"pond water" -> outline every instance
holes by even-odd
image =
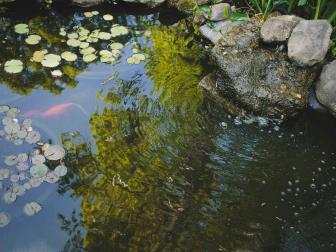
[[[199,39],[190,23],[171,10],[163,9],[150,10],[132,6],[105,6],[94,9],[57,8],[52,11],[42,11],[38,7],[26,6],[20,7],[14,5],[2,13],[0,19],[0,46],[1,58],[0,87],[0,104],[22,110],[16,117],[21,122],[29,117],[32,121],[32,127],[41,134],[41,142],[64,146],[67,155],[59,162],[67,167],[67,174],[54,183],[44,182],[17,195],[14,202],[7,204],[4,196],[14,185],[32,182],[23,176],[22,181],[1,180],[0,212],[9,218],[9,223],[0,228],[0,251],[210,251],[335,251],[336,241],[336,144],[336,122],[330,117],[307,110],[297,117],[280,125],[271,122],[267,125],[250,124],[231,115],[198,86],[199,81],[211,70]],[[107,49],[112,40],[123,44],[120,54],[113,63],[102,63],[99,58],[91,62],[84,62],[78,48],[67,45],[67,38],[59,34],[62,28],[69,34],[76,32],[81,27],[91,30],[98,29],[109,32],[113,23],[126,27],[129,33],[90,43],[97,51]],[[9,168],[14,175],[20,174],[17,168],[4,163],[7,156],[28,153],[32,158],[32,150],[42,148],[35,144],[9,142],[4,135],[0,140],[0,168]],[[61,61],[60,66],[49,68],[30,60],[34,52],[43,49],[55,55],[69,50],[79,56],[74,62]],[[20,23],[27,24],[31,34],[41,35],[41,40],[36,46],[25,43],[26,34],[22,35],[15,32],[14,26]],[[4,71],[4,62],[16,58],[23,62],[23,70],[15,75]],[[43,208],[32,216],[25,215],[24,206],[30,202],[36,202]],[[135,54],[145,55],[145,59],[136,64],[129,64],[129,58]],[[56,69],[62,70],[63,77],[53,78],[50,72]],[[47,165],[53,170],[58,163],[48,160]],[[92,17],[85,17],[84,12],[99,11]],[[103,20],[106,14],[113,15],[113,21]],[[1,120],[7,116],[5,112],[0,114]],[[21,173],[29,177],[29,169]]]

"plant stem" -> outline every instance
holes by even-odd
[[[273,2],[273,0],[268,0],[266,8],[264,11],[263,18],[264,21],[268,15],[269,10],[271,5],[271,2]]]
[[[321,4],[321,0],[318,0],[315,12],[314,20],[318,19],[319,15],[320,8]]]

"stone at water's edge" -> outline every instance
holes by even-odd
[[[336,117],[336,60],[334,60],[334,61],[325,66],[324,67],[318,81],[316,85],[316,94],[318,101],[326,107],[327,107],[330,112]]]
[[[311,66],[324,60],[330,45],[330,38],[332,31],[332,27],[330,23],[326,20],[303,20],[295,27],[289,39],[288,44],[288,57],[294,61],[301,66]]]
[[[213,27],[210,27],[210,26],[206,24],[202,25],[199,29],[202,35],[209,40],[214,44],[216,44],[223,35],[234,27],[240,24],[242,22],[233,22],[228,20],[226,21],[222,21],[213,23]]]
[[[84,7],[89,7],[101,4],[102,3],[106,1],[104,0],[72,0],[72,3],[79,6]]]
[[[309,89],[316,77],[318,71],[317,67],[309,68],[303,68],[296,66],[296,64],[288,60],[285,52],[262,48],[260,45],[260,23],[253,19],[250,22],[241,24],[235,27],[219,40],[212,51],[212,57],[219,70],[217,75],[216,88],[217,92],[222,96],[233,101],[241,107],[257,115],[267,116],[273,118],[285,118],[294,114],[307,106]]]
[[[228,12],[228,14],[229,16],[231,12],[231,8],[230,4],[226,3],[220,3],[218,4],[217,4],[210,6],[211,10],[211,13],[208,15],[204,14],[206,18],[210,20],[211,21],[221,21],[225,19],[229,19],[227,18],[229,17],[224,15],[224,12],[225,8]]]
[[[291,33],[297,24],[303,19],[299,17],[292,15],[281,15],[283,16],[272,17],[268,18],[261,28],[261,34],[260,34],[263,41],[268,43],[279,42],[285,42],[290,37]]]

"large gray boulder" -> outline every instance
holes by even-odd
[[[330,112],[336,117],[336,60],[333,61],[325,66],[324,67],[318,81],[316,85],[316,95],[319,102],[326,107],[327,107]]]
[[[219,40],[225,33],[229,31],[234,27],[240,24],[242,22],[233,22],[228,20],[226,21],[221,21],[213,23],[213,27],[212,25],[211,27],[207,24],[202,25],[199,29],[201,34],[206,38],[212,42],[214,44],[216,44]]]
[[[250,22],[241,24],[235,27],[219,40],[212,51],[212,57],[219,70],[217,73],[216,87],[215,88],[220,95],[233,101],[239,106],[254,114],[276,118],[285,118],[294,114],[307,106],[309,89],[316,77],[318,69],[314,68],[302,68],[287,59],[286,52],[270,49],[266,49],[260,46],[260,24],[255,19]]]
[[[303,19],[293,15],[283,15],[281,16],[271,17],[267,19],[265,23],[262,25],[261,30],[261,37],[264,42],[269,43],[279,42],[283,42],[287,41],[296,25]]]
[[[324,60],[330,45],[330,38],[332,31],[332,27],[330,23],[326,20],[302,20],[294,29],[289,39],[288,44],[288,57],[298,64],[302,66],[311,66]]]

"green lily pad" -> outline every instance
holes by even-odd
[[[7,73],[11,73],[15,74],[16,73],[20,73],[23,69],[23,62],[21,60],[17,60],[13,59],[14,60],[10,60],[6,62],[5,63],[5,70]]]
[[[29,35],[25,40],[26,43],[30,45],[36,45],[40,42],[41,38],[39,35]]]
[[[110,48],[113,50],[120,50],[124,47],[123,44],[116,42],[110,44]]]
[[[84,12],[83,15],[88,18],[93,16],[92,12]]]
[[[97,11],[92,11],[92,13],[91,11],[92,15],[98,15],[100,13]]]
[[[20,153],[19,155],[18,153],[17,159],[18,157],[18,162],[26,162],[28,159],[28,154],[26,153]]]
[[[30,202],[25,205],[23,211],[24,209],[24,213],[28,216],[32,216],[36,214],[42,210],[42,209],[41,205],[36,202]]]
[[[82,26],[79,30],[78,34],[80,35],[78,36],[88,36],[90,33],[90,31],[83,27]]]
[[[61,70],[53,70],[52,72],[51,70],[51,75],[56,78],[64,76],[63,75],[63,74]]]
[[[126,35],[128,34],[128,30],[127,27],[122,26],[118,25],[116,25],[112,27],[111,30],[112,37],[116,37],[122,35]]]
[[[0,170],[0,180],[8,179],[11,175],[11,170],[7,168],[3,168],[1,169]]]
[[[61,55],[62,58],[67,61],[71,62],[76,60],[77,59],[77,55],[71,52],[67,51],[65,53],[64,51]]]
[[[81,42],[79,40],[75,39],[70,39],[67,41],[67,45],[73,47],[79,47],[79,46]]]
[[[49,169],[48,168],[46,165],[42,164],[37,164],[39,165],[35,165],[30,168],[30,172],[31,176],[36,178],[40,178],[44,177],[47,173]]]
[[[78,39],[79,35],[77,33],[73,32],[74,33],[70,33],[66,36],[70,39]]]
[[[41,63],[43,66],[51,68],[56,67],[60,64],[61,58],[59,55],[53,54],[47,54]]]
[[[10,108],[9,106],[5,105],[1,105],[0,108],[0,113],[4,113],[8,111]]]
[[[105,14],[107,15],[103,15],[103,19],[106,21],[112,21],[113,20],[113,16],[109,14]]]
[[[38,142],[39,141],[41,137],[39,133],[39,132],[32,130],[34,131],[29,132],[26,138],[25,137],[26,142],[30,143],[28,144],[33,144]]]
[[[92,54],[96,51],[93,47],[88,47],[86,48],[85,48],[81,50],[80,49],[80,53],[83,55]]]
[[[82,49],[87,48],[91,45],[87,42],[81,42],[79,47]]]
[[[87,63],[89,63],[95,60],[96,60],[97,56],[94,54],[86,54],[84,55],[83,56],[83,61]]]
[[[60,30],[59,35],[65,37],[67,34],[64,27],[62,28],[60,28]]]
[[[34,155],[32,158],[32,164],[37,165],[39,165],[45,163],[46,160],[44,156],[39,154],[38,155]]]
[[[112,35],[113,34],[105,32],[101,32],[98,34],[98,38],[102,40],[107,40],[111,39]]]
[[[18,161],[18,160],[17,156],[13,155],[8,155],[10,156],[6,156],[4,162],[6,165],[10,166],[15,165]]]
[[[3,196],[3,200],[6,204],[10,204],[15,202],[17,197],[16,198],[16,194],[11,191],[6,192]]]
[[[48,160],[58,160],[62,159],[65,155],[65,151],[64,148],[58,145],[51,145],[45,150],[44,155]]]
[[[27,34],[29,31],[28,25],[26,24],[16,24],[14,28],[16,33],[21,34]]]
[[[57,174],[55,172],[51,171],[49,172],[48,172],[46,176],[45,181],[49,183],[57,183],[55,182],[59,181],[59,176],[57,176]]]
[[[65,176],[67,173],[67,167],[63,165],[60,165],[56,167],[54,171],[55,174],[60,177]]]
[[[8,225],[10,222],[10,218],[8,214],[4,212],[0,212],[0,227],[4,227]]]
[[[45,58],[45,54],[46,55],[48,51],[46,50],[39,50],[41,51],[36,51],[33,53],[33,57],[30,59],[35,62],[40,62],[38,63],[43,62],[41,61]]]

